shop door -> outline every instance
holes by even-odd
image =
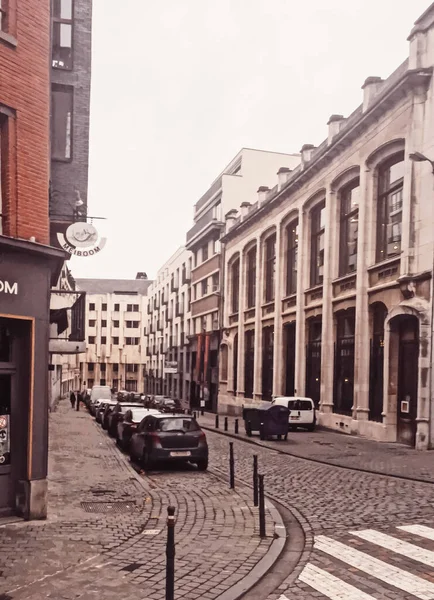
[[[399,324],[399,369],[398,378],[397,437],[399,442],[414,446],[416,437],[417,395],[418,397],[418,360],[419,352],[418,329],[418,321],[416,317],[408,317]]]

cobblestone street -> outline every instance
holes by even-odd
[[[285,448],[285,442],[268,442],[257,445],[240,440],[234,443],[237,480],[249,482],[253,453],[259,456],[260,472],[265,474],[266,493],[274,500],[295,512],[304,528],[306,537],[305,552],[297,568],[275,592],[268,596],[268,600],[290,600],[319,598],[367,600],[389,598],[402,600],[434,598],[434,488],[432,484],[346,469],[294,457],[274,448]],[[225,474],[229,438],[220,433],[210,435],[214,468]],[[378,464],[383,451],[387,456],[388,450],[381,445],[370,442],[372,448],[376,447],[379,457],[373,456],[372,461]],[[331,434],[331,440],[335,445],[342,439],[342,452],[351,438]],[[431,453],[419,453],[420,462],[427,471]],[[327,440],[328,432],[319,432],[319,439]],[[302,432],[288,436],[304,436]],[[311,441],[315,434],[308,434]],[[204,422],[207,417],[198,417]],[[361,461],[360,467],[367,466]]]
[[[79,598],[85,600],[98,597],[104,600],[130,598],[156,600],[164,597],[166,521],[167,507],[172,503],[176,508],[176,597],[213,599],[243,579],[266,554],[273,540],[274,524],[267,510],[267,538],[261,541],[257,529],[258,524],[257,511],[252,506],[249,490],[239,486],[235,493],[219,478],[211,473],[199,473],[192,469],[151,473],[151,477],[139,476],[131,467],[127,459],[84,410],[78,413],[70,409],[69,403],[63,402],[51,417],[50,447],[49,516],[48,521],[8,523],[0,526],[0,597],[15,600],[51,598],[58,600]]]

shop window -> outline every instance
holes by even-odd
[[[276,252],[276,236],[277,235],[273,234],[266,239],[265,244],[265,302],[270,302],[274,300],[275,294],[275,274]]]
[[[73,29],[73,0],[54,0],[53,5],[53,37],[52,52],[52,66],[55,68],[68,70],[72,69],[73,59],[72,47]]]
[[[236,396],[238,389],[238,359],[239,355],[238,350],[238,334],[235,334],[234,338],[233,347],[233,390],[234,396]]]
[[[360,191],[359,179],[358,178],[341,191],[340,198],[340,236],[339,259],[339,275],[342,276],[356,271],[357,267],[358,228],[359,213]]]
[[[354,360],[355,338],[355,314],[353,310],[346,314],[337,315],[336,322],[335,365],[334,380],[334,412],[345,415],[351,415],[352,413],[354,390]]]
[[[238,313],[239,309],[239,296],[240,274],[240,260],[239,258],[234,261],[231,267],[231,305],[232,313]]]
[[[310,283],[312,287],[323,284],[324,253],[325,221],[325,202],[321,203],[311,210],[311,258]]]
[[[73,88],[65,86],[53,85],[52,92],[51,125],[51,155],[54,160],[67,161],[72,160],[72,139],[73,99]]]
[[[298,220],[295,220],[286,227],[286,295],[288,296],[297,292],[297,269],[298,247]]]
[[[306,395],[313,400],[318,409],[320,398],[321,363],[322,328],[322,322],[321,318],[316,318],[308,320],[308,331],[307,333],[308,341],[306,349]]]
[[[212,291],[214,292],[218,292],[219,290],[219,273],[217,272],[212,275]]]
[[[378,173],[377,225],[377,246],[376,255],[377,263],[391,257],[399,255],[401,251],[401,235],[402,213],[404,170],[404,152],[398,154],[380,166]]]
[[[254,370],[254,330],[250,330],[245,332],[245,370],[244,374],[245,382],[244,380],[245,398],[253,398]]]
[[[247,271],[246,275],[247,279],[247,308],[251,308],[255,306],[256,302],[256,270],[257,250],[256,246],[247,253],[247,263],[246,267]]]

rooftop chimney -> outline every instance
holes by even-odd
[[[136,280],[147,280],[148,278],[147,274],[144,272],[138,272],[136,276]]]
[[[281,167],[277,173],[278,181],[278,191],[280,191],[284,185],[288,180],[291,172],[291,169],[290,169],[286,167]]]
[[[225,216],[225,233],[228,233],[232,227],[233,227],[237,218],[238,214],[237,210],[233,209],[232,208]]]
[[[260,207],[266,200],[267,195],[270,190],[268,186],[260,186],[257,191],[258,195],[258,207]]]
[[[328,123],[328,142],[329,146],[332,143],[333,139],[339,132],[345,120],[343,115],[334,114],[330,116]]]
[[[304,144],[300,151],[301,155],[301,163],[303,169],[305,165],[305,164],[311,160],[315,146],[311,144]]]
[[[371,76],[366,79],[362,87],[364,93],[363,96],[363,112],[366,112],[367,110],[372,104],[374,98],[378,93],[381,88],[384,81],[381,77]]]
[[[251,206],[251,203],[250,203],[246,201],[241,204],[240,209],[241,216],[241,220],[244,220],[248,214]]]

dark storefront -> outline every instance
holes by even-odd
[[[2,253],[0,270],[0,516],[17,512],[28,518],[42,518],[46,516],[48,433],[48,355],[50,287],[57,280],[65,255],[62,251],[28,242],[7,239],[0,236],[0,246]]]
[[[218,388],[218,357],[219,337],[219,333],[204,333],[199,335],[191,342],[191,359],[190,363],[191,373],[190,402],[191,408],[199,408],[203,399],[205,409],[211,411],[215,411],[217,406]]]
[[[354,395],[354,363],[355,341],[355,314],[353,310],[337,315],[336,326],[335,362],[334,385],[334,412],[344,415],[351,415],[352,411]]]
[[[271,401],[272,397],[273,389],[274,344],[274,326],[263,327],[262,336],[263,342],[262,365],[262,399],[264,400]]]
[[[379,302],[372,306],[372,335],[370,343],[370,376],[369,399],[369,419],[375,421],[382,422],[383,403],[384,361],[384,324],[388,312],[386,306]]]
[[[296,322],[287,324],[284,328],[285,350],[285,396],[294,396],[295,392],[295,365],[296,343]]]
[[[306,349],[306,396],[310,397],[314,402],[316,407],[318,408],[320,400],[321,363],[322,318],[316,318],[310,320],[308,323],[308,341]]]
[[[254,346],[255,334],[254,330],[250,330],[245,332],[245,363],[244,368],[245,384],[244,386],[245,390],[244,394],[245,398],[253,398],[254,376]]]

